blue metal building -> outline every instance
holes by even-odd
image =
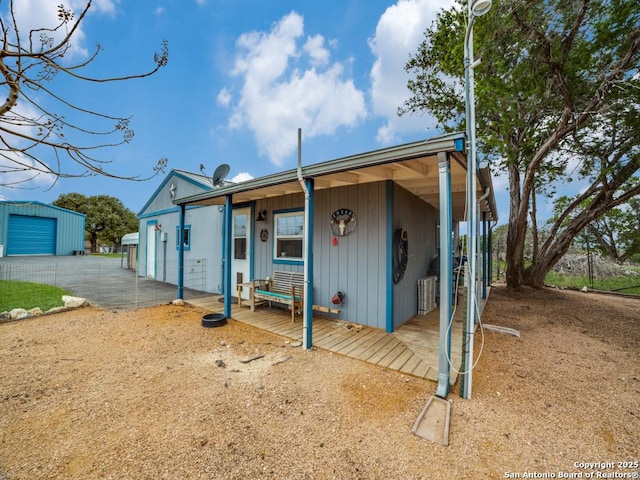
[[[86,215],[76,212],[34,201],[0,201],[0,253],[7,256],[36,255],[71,255],[75,253],[84,252],[84,238]]]

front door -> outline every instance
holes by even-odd
[[[251,254],[250,250],[251,244],[251,223],[251,208],[241,208],[233,211],[232,234],[232,268],[231,277],[232,289],[231,294],[236,296],[238,283],[250,282],[250,264]],[[249,290],[243,287],[242,294],[242,298],[249,299]]]
[[[147,223],[146,250],[146,276],[155,278],[156,254],[156,223]]]

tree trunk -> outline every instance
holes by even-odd
[[[516,289],[520,287],[523,279],[524,241],[526,233],[526,216],[523,222],[519,214],[522,199],[520,196],[520,173],[515,165],[508,166],[509,176],[509,183],[510,203],[509,218],[506,247],[506,269],[505,276],[507,288],[512,289]]]
[[[583,228],[578,224],[572,224],[572,226],[564,230],[550,248],[546,249],[544,254],[538,257],[537,262],[534,263],[524,271],[523,279],[523,283],[534,288],[540,288],[544,286],[544,280],[547,274],[560,259],[566,254],[570,247],[573,239],[579,232]]]
[[[531,222],[532,238],[532,257],[531,261],[535,264],[537,262],[538,252],[538,240],[537,219],[537,215],[536,198],[535,191],[533,191],[531,197],[532,201],[531,202],[532,207],[530,213]]]
[[[91,243],[91,253],[98,253],[98,243],[97,232],[91,232],[90,236],[92,237],[90,239]]]

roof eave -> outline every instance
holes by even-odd
[[[440,152],[460,152],[464,145],[464,133],[454,133],[433,138],[386,148],[306,166],[302,166],[302,177],[307,178],[313,178],[325,175],[332,174],[414,158],[422,156],[434,155]],[[277,185],[297,181],[297,168],[228,186],[219,187],[211,191],[187,197],[175,199],[174,203],[178,205],[209,204],[223,204],[223,197],[238,193]]]

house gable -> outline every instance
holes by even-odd
[[[168,174],[143,207],[138,214],[139,219],[145,218],[175,211],[179,211],[179,207],[174,204],[173,200],[178,197],[194,195],[208,191],[212,189],[208,177],[174,169]]]

